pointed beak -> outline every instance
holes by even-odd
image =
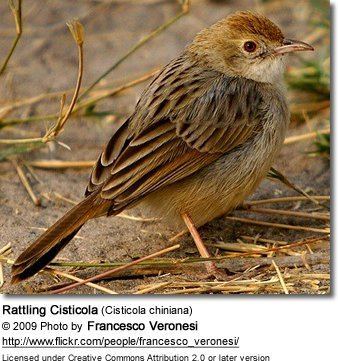
[[[314,51],[314,48],[310,45],[306,43],[301,41],[288,39],[284,39],[283,44],[283,45],[274,49],[275,54],[279,55],[291,52],[302,51]]]

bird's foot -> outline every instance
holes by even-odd
[[[207,262],[206,265],[207,274],[206,278],[211,279],[211,278],[216,280],[219,281],[228,281],[229,279],[229,275],[225,270],[218,268],[214,262],[210,261],[211,262]]]

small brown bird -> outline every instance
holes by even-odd
[[[18,257],[12,268],[13,283],[29,278],[49,263],[66,245],[86,222],[92,218],[115,215],[140,203],[158,215],[165,217],[166,221],[179,227],[188,226],[201,254],[207,257],[208,253],[195,228],[232,210],[251,194],[265,176],[283,143],[289,119],[289,114],[282,79],[286,61],[286,54],[291,52],[313,50],[312,46],[300,41],[286,39],[280,29],[266,17],[249,12],[238,12],[201,31],[183,53],[169,63],[155,78],[142,94],[132,115],[123,122],[114,133],[93,169],[85,195],[85,199],[73,208],[43,234]]]

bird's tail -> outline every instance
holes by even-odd
[[[12,283],[17,283],[34,275],[50,262],[68,243],[77,233],[87,220],[95,217],[102,209],[102,201],[95,201],[96,194],[94,193],[75,206],[45,232],[33,243],[17,258],[12,267]]]

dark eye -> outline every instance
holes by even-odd
[[[250,52],[250,53],[255,51],[257,47],[256,43],[252,41],[248,41],[244,43],[244,50],[248,52]]]

